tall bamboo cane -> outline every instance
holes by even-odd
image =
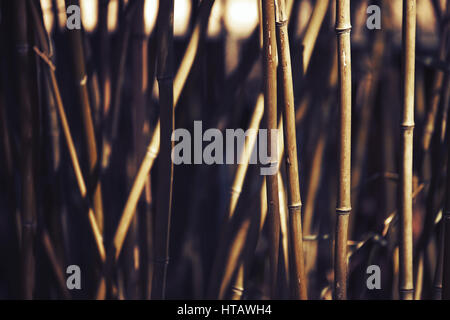
[[[291,63],[288,32],[287,27],[287,19],[285,9],[285,0],[276,0],[276,19],[277,45],[279,60],[279,77],[281,84],[281,98],[284,126],[284,135],[286,143],[286,165],[288,189],[289,229],[291,247],[289,252],[291,268],[290,284],[293,297],[300,299],[307,299],[307,289],[304,262],[301,216],[301,210],[302,206],[299,182],[299,173],[297,155],[294,100]]]
[[[17,71],[16,76],[17,92],[21,121],[20,129],[21,145],[21,198],[22,228],[21,251],[22,255],[21,266],[22,294],[24,299],[32,299],[34,287],[34,244],[36,220],[35,193],[35,181],[34,164],[35,158],[33,150],[34,138],[34,122],[35,112],[30,94],[31,90],[30,79],[32,76],[28,28],[27,23],[27,4],[25,0],[21,0],[13,2],[13,28],[15,32]]]
[[[400,240],[399,257],[400,283],[399,287],[400,299],[405,300],[413,300],[413,288],[412,219],[412,188],[413,166],[413,140],[414,118],[414,88],[415,66],[415,46],[416,24],[416,0],[403,0],[403,39],[402,43],[403,49],[403,81],[402,85],[403,93],[403,104],[401,118],[401,154],[399,194],[399,209],[401,221],[400,226]]]
[[[161,147],[159,161],[160,166],[158,174],[158,198],[155,222],[155,264],[154,268],[152,292],[153,298],[160,299],[165,299],[165,289],[167,268],[169,256],[169,237],[172,202],[173,163],[171,159],[171,153],[173,146],[173,142],[171,138],[174,127],[173,62],[173,24],[174,4],[174,0],[168,0],[160,3],[161,6],[158,20],[158,43],[159,49],[157,64],[157,76],[159,87],[160,111],[160,143]]]
[[[276,67],[277,51],[275,27],[275,14],[274,1],[270,0],[262,0],[262,7],[263,29],[263,67],[264,89],[264,100],[267,134],[268,147],[267,148],[269,155],[277,151],[272,149],[271,141],[277,137],[272,138],[272,129],[277,129],[277,90]],[[271,297],[275,298],[277,284],[278,262],[280,226],[278,188],[278,183],[277,174],[266,176],[267,184],[268,214],[270,246],[270,251]],[[271,167],[274,166],[278,167],[277,162],[277,158],[269,163]]]
[[[350,11],[350,0],[337,0],[336,13],[336,29],[338,48],[339,97],[339,165],[338,178],[339,180],[336,211],[337,217],[335,235],[335,254],[334,277],[334,297],[338,300],[345,300],[347,297],[347,250],[348,228],[349,215],[351,211],[351,93],[351,51],[350,34],[351,30]]]

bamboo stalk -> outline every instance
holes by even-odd
[[[20,161],[21,175],[21,197],[22,229],[21,250],[22,254],[21,267],[21,288],[23,298],[28,300],[33,298],[33,294],[35,281],[34,250],[34,244],[36,221],[35,176],[34,168],[35,154],[33,150],[35,141],[33,137],[35,133],[35,111],[30,94],[32,90],[30,82],[32,77],[31,68],[31,61],[28,29],[27,20],[27,4],[25,0],[14,1],[13,8],[14,19],[13,21],[15,34],[16,56],[17,65],[16,82],[17,95],[21,119],[20,129],[21,149],[21,157]]]
[[[334,291],[334,298],[338,300],[345,300],[347,297],[347,253],[348,223],[351,210],[351,92],[351,53],[350,34],[351,30],[350,11],[350,0],[337,0],[336,13],[336,29],[338,48],[339,102],[339,153],[338,190],[336,214],[337,214],[335,237]]]
[[[399,195],[399,209],[401,221],[400,226],[399,271],[400,269],[400,283],[399,287],[400,299],[405,300],[412,300],[414,296],[413,282],[412,213],[412,189],[413,167],[413,141],[414,119],[414,88],[415,66],[415,47],[416,25],[416,0],[403,0],[403,39],[402,43],[403,47],[403,104],[401,118],[401,153]]]
[[[277,129],[277,90],[276,67],[277,51],[275,27],[275,13],[274,2],[269,0],[262,0],[263,42],[263,68],[264,90],[264,100],[267,134],[268,148],[267,146],[268,154],[272,156],[277,150],[272,150],[272,129]],[[268,217],[269,227],[270,259],[270,269],[271,297],[275,299],[277,288],[278,261],[280,234],[279,200],[278,195],[278,183],[277,174],[266,176],[267,184]],[[278,166],[277,159],[272,159],[269,163],[271,167],[276,167],[278,173]]]
[[[156,299],[164,299],[167,273],[167,268],[169,261],[169,255],[170,223],[172,204],[173,166],[171,155],[174,143],[171,138],[174,126],[173,74],[174,63],[173,50],[173,24],[174,4],[174,0],[168,0],[161,3],[160,11],[158,19],[158,44],[159,50],[157,64],[157,78],[159,86],[160,112],[160,124],[161,128],[160,143],[161,147],[159,160],[158,183],[157,198],[158,198],[155,221],[155,250],[154,271],[152,285],[152,296]]]
[[[290,242],[291,246],[289,253],[291,266],[290,271],[290,286],[293,297],[298,299],[307,300],[307,288],[304,264],[303,243],[302,234],[301,215],[302,203],[300,194],[298,162],[297,155],[296,133],[295,122],[294,99],[291,63],[285,4],[285,0],[277,0],[276,4],[277,22],[276,20],[277,45],[279,60],[278,70],[282,93],[281,98],[284,128],[284,136],[286,143],[285,152],[288,189],[289,229]]]

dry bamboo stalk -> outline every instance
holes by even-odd
[[[92,188],[90,191],[92,194],[95,215],[100,232],[103,233],[103,209],[101,187],[100,181],[95,178],[95,171],[98,170],[98,159],[97,146],[92,116],[92,112],[89,97],[87,83],[88,79],[86,71],[81,30],[76,30],[76,29],[69,32],[69,36],[73,55],[73,61],[75,81],[78,86],[77,88],[79,101],[83,118],[84,133],[85,135],[87,152],[89,160],[89,183]],[[78,0],[69,0],[67,5],[78,5]]]
[[[277,129],[277,90],[276,67],[277,51],[275,27],[275,14],[274,1],[266,0],[262,0],[263,38],[263,67],[264,89],[264,101],[268,146],[267,148],[269,156],[278,150],[272,150],[272,129]],[[271,297],[275,299],[277,288],[278,261],[280,234],[279,200],[278,195],[278,185],[277,174],[266,176],[267,184],[268,218],[269,226],[270,260],[270,269]],[[273,159],[268,163],[272,167],[276,167],[276,172],[278,172],[278,166],[277,159]]]
[[[284,136],[286,143],[286,170],[288,186],[289,229],[290,242],[291,246],[289,253],[291,266],[290,271],[290,285],[292,296],[297,299],[307,300],[307,286],[304,265],[303,242],[302,236],[301,213],[302,204],[300,192],[296,137],[294,102],[294,98],[291,63],[285,4],[285,0],[277,0],[276,3],[277,22],[276,20],[277,45],[279,60],[279,77],[282,92],[281,99],[284,127]]]
[[[281,284],[281,288],[288,288],[291,280],[291,275],[290,271],[293,267],[292,268],[293,262],[290,266],[290,259],[291,259],[289,251],[293,245],[291,242],[289,230],[289,223],[290,223],[288,215],[288,201],[285,187],[282,175],[280,171],[277,174],[279,190],[280,223],[280,263],[282,274],[282,279],[284,283]]]
[[[350,11],[350,0],[337,0],[336,13],[336,30],[338,45],[339,102],[339,159],[337,207],[336,210],[337,217],[335,235],[335,253],[334,276],[334,298],[337,300],[345,300],[347,297],[347,253],[348,223],[351,210],[351,102],[351,53],[350,34],[351,30]]]
[[[20,167],[21,171],[21,211],[22,215],[21,220],[22,225],[21,254],[22,254],[20,267],[21,271],[21,291],[23,298],[28,300],[33,298],[34,284],[35,280],[34,251],[34,244],[36,221],[35,176],[34,168],[35,156],[33,151],[35,123],[35,107],[33,104],[30,92],[32,91],[31,85],[32,71],[29,38],[27,22],[27,4],[25,0],[14,1],[13,8],[13,29],[15,33],[14,39],[16,47],[15,55],[17,63],[16,68],[16,90],[19,106],[21,122],[20,127],[21,151]]]
[[[161,147],[159,161],[160,166],[158,174],[158,198],[155,221],[155,248],[154,271],[152,285],[152,297],[156,299],[164,299],[167,273],[167,268],[169,261],[169,239],[172,202],[173,170],[173,163],[171,158],[171,154],[174,143],[171,138],[174,127],[173,73],[174,63],[173,49],[173,24],[174,4],[174,0],[169,0],[161,3],[160,11],[158,19],[158,42],[157,77],[159,88],[160,114],[160,124],[161,128],[160,139],[160,145]]]
[[[403,103],[401,119],[401,153],[399,195],[399,209],[401,221],[400,228],[399,265],[400,275],[399,292],[401,300],[412,300],[414,296],[413,282],[412,213],[412,192],[413,164],[413,141],[414,119],[414,88],[415,66],[415,47],[416,25],[416,0],[403,0],[403,39],[402,43],[403,47],[403,81],[402,85],[403,91]]]

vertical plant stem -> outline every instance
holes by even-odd
[[[87,83],[88,79],[86,71],[81,30],[75,30],[77,29],[69,31],[69,36],[72,50],[75,81],[78,86],[78,97],[83,118],[84,133],[86,141],[87,153],[89,160],[89,186],[91,186],[90,191],[92,194],[94,210],[98,226],[101,232],[103,232],[103,209],[101,189],[101,185],[95,174],[96,170],[98,170],[98,159],[97,146],[93,122],[92,113],[89,97]],[[78,4],[78,1],[74,0],[70,0],[67,5]]]
[[[337,300],[345,300],[347,297],[347,250],[348,228],[349,217],[351,210],[351,102],[351,51],[350,34],[351,30],[350,11],[350,0],[337,0],[336,13],[336,29],[338,48],[339,100],[339,154],[338,187],[336,212],[337,216],[336,222],[335,237],[334,290],[334,298]]]
[[[35,278],[34,253],[34,244],[36,220],[35,195],[35,174],[34,169],[35,161],[35,157],[33,149],[34,145],[34,118],[35,112],[30,93],[32,91],[30,83],[32,76],[29,38],[27,20],[27,4],[25,0],[14,1],[13,8],[13,29],[15,30],[16,62],[16,90],[19,106],[21,121],[20,125],[21,155],[20,165],[21,171],[21,198],[22,228],[21,251],[22,256],[21,265],[21,280],[22,297],[25,299],[32,299],[33,295]]]
[[[279,79],[281,83],[281,100],[284,125],[284,135],[286,143],[286,165],[288,188],[289,231],[291,248],[289,253],[291,266],[290,271],[290,286],[293,297],[304,300],[307,299],[307,289],[304,265],[303,242],[302,236],[301,213],[302,204],[300,192],[296,137],[294,99],[291,63],[288,32],[287,27],[287,19],[285,9],[285,0],[277,0],[276,4],[277,22],[276,20],[277,41],[277,45],[279,60]]]
[[[277,137],[273,137],[272,129],[277,129],[277,90],[276,67],[277,51],[275,27],[275,14],[274,1],[266,0],[262,0],[263,32],[263,67],[264,89],[264,100],[267,134],[268,154],[272,157],[277,150],[272,150],[272,139],[277,140]],[[280,228],[278,182],[276,171],[275,174],[266,176],[267,184],[268,214],[270,250],[271,297],[275,299],[277,286],[278,263]],[[268,162],[271,167],[278,168],[278,162],[276,158]]]
[[[174,129],[174,104],[173,81],[173,32],[174,0],[168,0],[160,3],[160,11],[158,19],[158,41],[157,78],[159,87],[160,115],[160,145],[161,147],[159,161],[157,200],[158,198],[155,222],[155,262],[152,289],[152,295],[154,299],[164,299],[166,282],[167,268],[169,261],[169,243],[170,223],[172,204],[173,164],[171,158],[171,153],[173,146],[173,142],[171,136]]]
[[[413,288],[413,254],[412,223],[412,203],[413,153],[414,108],[415,47],[416,25],[416,0],[403,0],[403,39],[402,43],[403,49],[403,81],[402,85],[403,93],[403,103],[401,115],[401,153],[399,193],[400,231],[399,262],[400,280],[399,291],[401,300],[412,300],[414,295]]]

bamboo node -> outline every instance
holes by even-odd
[[[400,125],[401,129],[402,130],[406,131],[409,130],[414,129],[415,125],[414,123],[410,124],[402,124]]]
[[[352,29],[352,27],[353,26],[349,25],[344,26],[346,25],[342,26],[337,26],[335,27],[335,31],[337,35],[348,33],[350,33]]]
[[[337,207],[336,209],[336,213],[339,215],[349,215],[351,212],[351,207]]]
[[[400,292],[403,293],[414,293],[414,289],[408,289],[404,288],[406,289],[400,289]]]
[[[244,288],[240,287],[232,286],[231,289],[232,290],[239,293],[243,293],[244,292]]]
[[[284,20],[280,21],[276,21],[276,26],[278,27],[282,27],[286,25],[287,25],[288,20],[287,22],[287,20]]]
[[[302,204],[303,203],[295,203],[297,204],[288,205],[289,213],[292,214],[295,212],[301,212]]]

